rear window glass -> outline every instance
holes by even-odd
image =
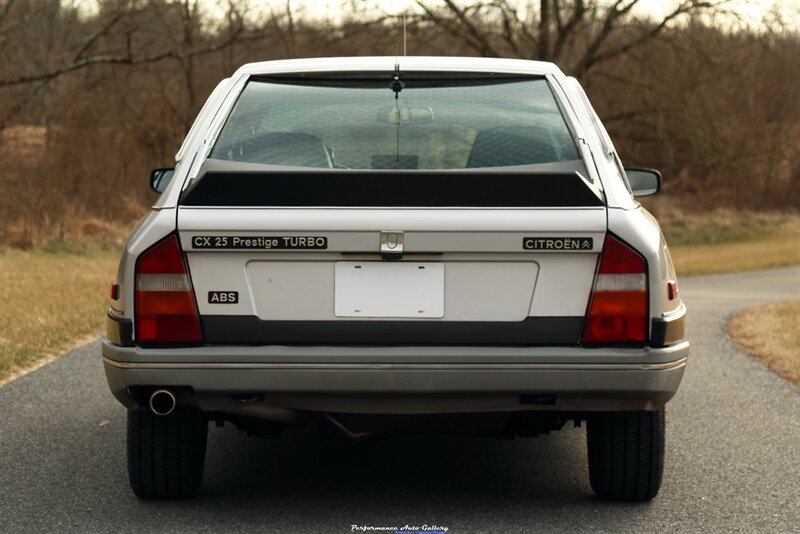
[[[452,74],[437,79],[433,73],[400,73],[401,84],[392,84],[393,72],[303,78],[252,79],[245,87],[219,135],[210,155],[214,159],[283,166],[352,169],[453,169],[499,167],[553,163],[580,159],[577,150],[547,81],[542,78],[456,76]]]

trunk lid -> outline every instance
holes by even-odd
[[[577,345],[608,223],[600,191],[574,171],[554,173],[387,173],[391,178],[370,172],[273,173],[267,178],[260,172],[220,173],[210,180],[206,177],[187,188],[178,211],[178,230],[195,291],[207,344],[523,344]]]

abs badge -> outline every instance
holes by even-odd
[[[549,237],[545,238],[535,237],[525,237],[523,240],[523,250],[529,250],[552,251],[591,251],[593,248],[593,238],[585,237]]]
[[[239,299],[238,291],[208,291],[208,302],[211,304],[234,304],[238,303]]]

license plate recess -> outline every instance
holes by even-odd
[[[335,316],[340,317],[389,318],[442,318],[444,314],[444,263],[396,262],[337,262],[335,266]]]

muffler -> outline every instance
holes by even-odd
[[[176,397],[171,391],[164,389],[159,389],[152,393],[149,400],[149,406],[151,410],[155,415],[166,416],[172,413],[176,406]]]

